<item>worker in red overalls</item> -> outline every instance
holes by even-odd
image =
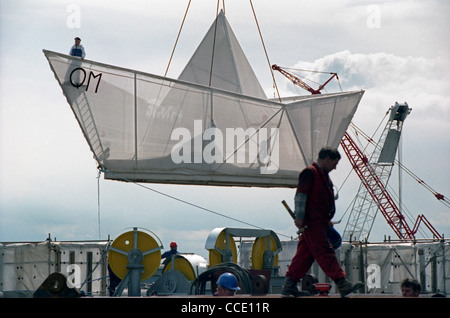
[[[282,297],[297,297],[304,294],[297,289],[297,284],[306,274],[315,260],[327,276],[335,282],[342,297],[363,287],[363,283],[352,284],[346,279],[345,274],[338,261],[334,250],[327,236],[327,227],[332,227],[331,220],[335,213],[335,200],[333,190],[333,186],[328,174],[335,169],[341,157],[336,149],[326,147],[320,150],[317,161],[308,166],[300,173],[298,186],[295,197],[295,225],[303,232],[299,239],[297,250],[286,273],[285,282],[282,292]]]

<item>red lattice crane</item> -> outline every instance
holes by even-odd
[[[272,69],[278,71],[290,80],[296,85],[308,91],[312,94],[321,94],[320,90],[321,91],[335,76],[337,80],[339,78],[338,77],[337,73],[328,73],[333,75],[325,82],[321,85],[319,87],[317,90],[312,88],[306,83],[296,76],[292,74],[275,64],[273,66],[272,64]]]
[[[390,168],[383,172],[374,166],[359,148],[349,135],[350,134],[346,133],[341,141],[341,145],[351,164],[361,181],[365,189],[366,201],[370,199],[375,203],[377,209],[380,211],[399,239],[404,240],[414,240],[419,227],[423,223],[429,229],[435,239],[442,239],[442,237],[423,214],[418,216],[412,229],[386,188],[388,179],[390,174]],[[365,239],[367,239],[371,229],[376,213],[366,211],[362,215],[357,212],[352,225],[354,227],[348,231],[351,233],[358,231],[358,238],[361,234],[366,235]],[[338,79],[337,73],[329,73],[333,75],[316,90],[312,88],[299,78],[280,67],[274,64],[271,68],[280,72],[294,84],[308,91],[312,94],[321,94],[320,91],[335,77]],[[395,110],[391,122],[395,121],[396,125],[401,125],[407,114],[398,113],[398,109],[396,114]],[[393,163],[395,155],[394,151],[394,158],[391,148],[391,153],[387,155]],[[389,137],[399,138],[401,127],[397,126],[397,131],[398,137],[394,136]],[[439,200],[443,199],[443,195],[435,195]],[[363,224],[359,223],[360,219],[364,219]],[[405,116],[402,118],[395,118],[395,116]],[[362,203],[361,207],[368,210],[371,207],[362,207]],[[344,237],[346,234],[347,226],[344,232]],[[369,222],[366,222],[369,217]],[[392,141],[390,146],[392,147]]]
[[[404,240],[413,240],[422,222],[430,231],[435,239],[442,239],[441,235],[436,230],[423,214],[418,216],[412,229],[397,206],[383,183],[375,172],[368,159],[358,147],[347,132],[341,141],[341,145],[352,166],[378,208],[399,239]]]

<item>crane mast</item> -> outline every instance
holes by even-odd
[[[353,203],[352,210],[342,236],[345,241],[366,240],[369,236],[377,213],[379,210],[400,240],[414,240],[419,227],[423,222],[435,238],[442,239],[442,237],[423,214],[418,216],[412,229],[404,216],[390,195],[386,188],[392,171],[404,121],[411,110],[407,103],[402,104],[396,103],[390,109],[390,116],[387,124],[374,151],[369,159],[359,148],[346,131],[340,144],[354,169],[361,181],[360,187]],[[294,83],[312,94],[321,94],[320,92],[331,79],[338,76],[335,72],[329,79],[316,90],[312,88],[299,78],[275,64],[271,68],[278,71]],[[437,199],[443,199],[443,195],[437,194]]]
[[[343,233],[343,239],[348,240],[358,240],[367,239],[369,235],[378,210],[380,210],[387,221],[399,238],[413,239],[410,236],[411,230],[406,222],[400,210],[399,210],[386,189],[392,170],[404,121],[410,112],[410,110],[407,104],[401,105],[397,103],[390,110],[391,114],[379,141],[372,154],[370,159],[360,159],[365,157],[359,152],[355,155],[356,144],[351,139],[347,133],[341,142],[341,145],[362,182],[354,201],[349,218]]]
[[[361,180],[361,184],[352,206],[351,212],[347,223],[343,233],[343,240],[367,240],[370,234],[377,213],[379,210],[400,240],[413,240],[418,230],[421,223],[425,224],[435,238],[441,238],[441,236],[426,218],[424,215],[419,215],[412,229],[409,225],[407,221],[386,188],[394,163],[403,124],[406,117],[411,111],[407,103],[401,104],[396,103],[390,110],[390,116],[382,135],[370,159],[368,159],[351,138],[347,132],[340,143],[349,160],[353,168]]]

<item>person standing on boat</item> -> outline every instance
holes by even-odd
[[[86,54],[84,48],[81,44],[81,40],[78,36],[74,38],[75,43],[71,48],[68,54],[74,57],[77,57],[77,59],[72,60],[68,69],[65,76],[65,83],[73,86],[78,89],[82,85],[81,78],[80,74],[82,70],[80,71],[79,69],[82,63],[81,60],[83,60]]]
[[[333,185],[328,173],[335,169],[341,157],[337,149],[326,147],[320,150],[317,161],[308,166],[300,174],[295,199],[295,224],[302,232],[298,243],[297,250],[285,275],[285,282],[282,291],[282,297],[296,297],[305,295],[297,289],[297,283],[302,279],[316,260],[326,275],[334,281],[341,295],[344,296],[363,287],[363,283],[352,284],[346,279],[345,274],[338,261],[334,250],[327,236],[327,227],[332,227],[331,220],[335,213],[335,199],[333,191]]]
[[[69,55],[79,57],[82,59],[84,59],[86,54],[85,53],[84,47],[81,44],[81,40],[79,37],[75,37],[74,40],[75,42],[73,46],[72,46],[70,50]]]

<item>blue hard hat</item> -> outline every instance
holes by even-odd
[[[238,287],[238,282],[236,278],[233,274],[229,273],[225,273],[221,275],[220,276],[217,282],[217,285],[224,287],[231,290],[236,291],[240,290],[239,285]]]

